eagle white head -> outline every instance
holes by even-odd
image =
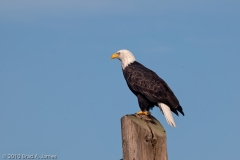
[[[127,66],[137,60],[135,58],[134,56],[130,51],[123,49],[124,50],[120,50],[113,54],[112,53],[111,59],[113,59],[117,58],[121,61],[122,65],[122,69],[125,69]]]

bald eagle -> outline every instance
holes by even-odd
[[[120,50],[112,55],[110,59],[118,58],[121,62],[123,74],[129,88],[136,96],[138,99],[139,106],[141,110],[136,114],[150,115],[149,110],[155,106],[159,106],[166,119],[169,125],[176,127],[172,114],[173,111],[177,116],[179,111],[184,117],[184,113],[182,108],[180,105],[178,100],[170,88],[165,81],[158,76],[155,72],[147,68],[140,63],[136,61],[135,57],[130,51],[126,50]]]

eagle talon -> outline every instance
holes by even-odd
[[[149,112],[147,111],[140,111],[135,114],[142,115],[149,115]]]

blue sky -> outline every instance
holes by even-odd
[[[120,119],[123,115],[135,113],[139,111],[137,100],[128,88],[123,77],[119,60],[110,60],[111,54],[121,49],[128,49],[133,53],[138,61],[154,71],[168,83],[180,101],[186,116],[174,116],[177,126],[176,130],[169,126],[159,109],[155,107],[151,112],[161,123],[167,132],[168,159],[184,160],[189,159],[199,160],[228,159],[240,159],[238,152],[240,147],[239,111],[240,87],[239,61],[240,57],[240,18],[239,1],[210,0],[192,1],[188,0],[178,1],[116,1],[104,0],[100,2],[95,0],[85,1],[51,1],[43,0],[39,1],[21,0],[17,1],[1,0],[0,5],[0,124],[1,128],[0,145],[0,154],[52,154],[63,160],[87,159],[91,160],[100,159],[118,160],[122,158]]]

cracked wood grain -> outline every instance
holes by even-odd
[[[123,159],[124,160],[166,160],[168,159],[167,155],[166,140],[166,133],[164,129],[160,123],[153,116],[149,115],[150,116],[142,115],[126,115],[121,118],[122,137]]]

